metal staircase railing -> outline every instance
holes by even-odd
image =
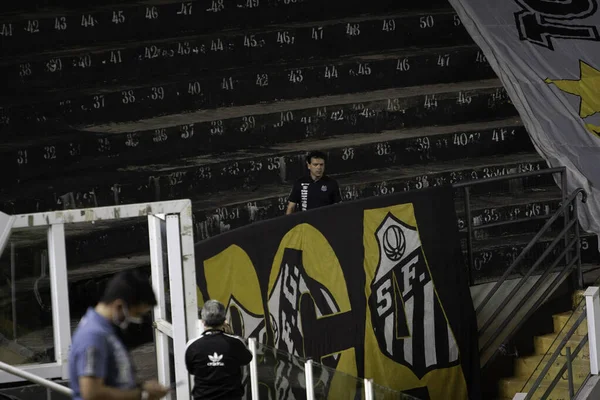
[[[10,236],[10,234],[15,218],[14,216],[8,215],[0,211],[0,255],[2,254]]]
[[[71,397],[73,396],[73,392],[70,388],[66,387],[54,382],[47,379],[42,378],[34,374],[28,372],[21,369],[5,363],[0,361],[0,370],[8,373],[31,382],[42,386],[48,389],[62,394]]]
[[[559,208],[545,224],[518,256],[493,287],[476,309],[476,314],[479,315],[492,298],[531,251],[544,235],[558,219],[561,215],[565,215],[565,226],[530,268],[508,295],[503,298],[501,304],[497,306],[492,314],[483,324],[479,331],[480,338],[498,318],[508,303],[514,299],[520,289],[552,252],[561,241],[566,243],[565,248],[543,272],[534,284],[521,299],[516,306],[497,326],[480,349],[482,353],[486,351],[502,333],[508,324],[538,290],[543,284],[547,284],[553,271],[558,273],[552,282],[526,313],[509,332],[508,337],[512,336],[537,309],[560,283],[572,272],[576,272],[577,284],[581,289],[583,283],[581,265],[581,256],[579,243],[580,239],[577,206],[577,199],[581,194],[581,200],[584,204],[588,196],[583,189],[579,188],[569,195]],[[559,264],[564,257],[566,261],[565,264],[557,269]],[[569,231],[574,227],[574,233],[572,239]],[[492,357],[497,353],[498,349],[493,353]],[[575,256],[571,256],[574,251]]]
[[[249,338],[247,344],[254,357],[247,368],[250,382],[247,392],[249,398],[260,399],[259,382],[270,387],[281,389],[288,394],[301,392],[308,399],[332,397],[337,398],[353,398],[357,396],[367,399],[393,398],[409,400],[419,400],[418,398],[376,384],[370,379],[362,379],[339,371],[308,359],[297,356],[264,344],[259,343],[253,338]],[[74,392],[69,388],[0,361],[0,370],[16,376],[67,396],[72,397]],[[343,383],[330,391],[330,385],[334,378]],[[278,371],[277,375],[272,373]]]
[[[473,180],[468,180],[455,183],[452,186],[463,193],[464,199],[464,219],[462,229],[466,234],[466,248],[470,285],[474,285],[473,272],[476,268],[476,262],[473,249],[475,233],[480,230],[495,228],[511,225],[511,226],[536,220],[541,221],[549,218],[547,214],[512,218],[502,221],[490,222],[477,225],[474,222],[472,206],[471,202],[472,190],[477,187],[483,187],[490,184],[532,178],[539,178],[558,175],[558,179],[561,183],[561,200],[565,200],[567,196],[567,190],[566,167],[556,167],[535,171],[513,173],[486,178]],[[565,227],[568,221],[568,216],[565,215],[564,221]]]
[[[586,309],[584,307],[583,311],[568,330],[564,336],[561,333],[562,338],[556,348],[551,354],[548,360],[543,362],[543,367],[539,366],[534,372],[537,376],[531,387],[525,387],[521,390],[526,393],[524,400],[530,400],[541,386],[542,382],[550,375],[550,370],[565,349],[565,360],[548,386],[543,392],[542,399],[552,398],[550,396],[560,381],[564,379],[565,372],[567,372],[567,379],[569,395],[569,399],[574,399],[577,392],[574,385],[573,362],[589,341],[589,336],[587,333],[577,344],[574,350],[567,346],[573,337],[587,317]],[[581,300],[585,303],[585,298]],[[541,367],[541,371],[536,371]],[[581,389],[582,385],[577,389]]]

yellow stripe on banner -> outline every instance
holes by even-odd
[[[324,235],[312,225],[304,223],[293,228],[283,237],[273,260],[268,287],[268,293],[270,299],[280,273],[284,253],[286,249],[293,249],[302,251],[302,266],[307,275],[325,287],[330,293],[339,310],[338,312],[321,316],[317,319],[327,318],[340,314],[351,311],[351,306],[346,281],[339,261],[335,252]],[[357,375],[356,357],[354,347],[336,353],[340,357],[336,370],[353,376]],[[339,393],[349,394],[348,378],[340,374],[333,377],[327,399],[335,400],[340,398]],[[300,296],[308,295],[312,297],[311,293],[305,293]],[[322,356],[323,359],[332,355]]]
[[[233,296],[238,305],[244,309],[239,310],[245,327],[256,326],[256,317],[264,319],[264,311],[262,297],[258,277],[251,259],[243,249],[236,245],[232,245],[220,253],[204,262],[204,270],[208,293],[211,299],[217,300],[227,306]],[[246,337],[251,334],[251,330],[236,333]]]
[[[587,129],[592,133],[598,136],[600,136],[600,126],[598,126],[591,124],[586,124],[586,129]]]
[[[269,282],[269,294],[270,294],[277,279],[283,258],[283,254],[286,248],[291,249],[301,250],[303,255],[302,261],[306,273],[312,278],[325,286],[331,293],[339,308],[341,313],[347,312],[351,310],[350,302],[345,278],[336,254],[326,238],[319,230],[308,224],[300,224],[289,231],[282,239],[273,261]]]

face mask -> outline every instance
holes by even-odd
[[[138,324],[138,325],[143,323],[143,318],[141,317],[134,317],[129,315],[129,313],[128,309],[126,305],[123,305],[123,309],[124,319],[123,321],[119,322],[115,320],[113,322],[122,330],[126,330],[130,323],[131,324]]]

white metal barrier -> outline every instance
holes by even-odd
[[[374,400],[374,394],[373,383],[372,379],[366,379],[364,380],[365,394],[365,400]]]
[[[67,361],[71,338],[67,267],[64,224],[91,223],[98,221],[113,221],[147,216],[150,236],[150,257],[152,268],[152,283],[157,296],[158,304],[154,311],[155,318],[158,376],[160,383],[169,384],[171,375],[169,364],[169,338],[173,338],[173,348],[176,380],[186,382],[175,390],[179,399],[188,398],[191,389],[184,358],[187,340],[197,336],[198,308],[196,286],[192,210],[190,199],[170,201],[28,214],[9,216],[0,212],[0,250],[5,247],[11,230],[38,227],[47,227],[50,284],[55,355],[54,362],[19,366],[21,370],[42,378],[68,378]],[[165,267],[162,260],[162,242],[160,221],[165,221],[168,258],[169,283],[171,296],[171,322],[166,320],[167,311],[164,296],[165,291],[164,278]],[[19,378],[5,372],[0,372],[0,383],[14,382],[25,379],[22,374]]]
[[[587,318],[590,361],[590,370],[592,375],[599,375],[600,357],[600,349],[598,341],[600,337],[600,288],[596,287],[588,287],[584,294],[586,303]]]
[[[36,375],[2,362],[0,362],[0,370],[12,375],[29,381],[33,383],[41,385],[49,389],[63,394],[68,396],[72,396],[73,392],[70,388],[63,386],[59,384],[40,377]]]
[[[586,313],[589,351],[590,363],[590,375],[600,375],[600,319],[600,287],[588,287],[584,293],[586,308]],[[522,400],[527,398],[527,393],[516,393],[512,400]]]
[[[305,363],[305,370],[304,372],[305,376],[306,398],[308,400],[314,400],[314,383],[312,365],[312,360],[307,360]]]
[[[249,338],[248,342],[250,351],[252,355],[252,358],[250,366],[251,395],[252,400],[256,400],[259,399],[259,390],[258,371],[257,348],[256,338]]]
[[[146,216],[148,221],[152,283],[158,303],[154,310],[154,325],[156,332],[156,352],[159,383],[168,385],[171,380],[169,338],[173,339],[173,350],[176,380],[185,382],[176,388],[176,399],[189,399],[191,384],[185,365],[185,350],[187,341],[197,336],[204,329],[198,316],[192,213],[191,202],[187,200],[172,201],[28,214],[9,216],[0,212],[0,250],[4,249],[9,238],[11,230],[38,227],[47,227],[48,252],[55,358],[53,362],[15,367],[0,369],[0,384],[26,380],[46,385],[48,381],[40,378],[55,378],[68,379],[68,353],[71,342],[71,334],[65,237],[65,224],[92,223],[99,221],[113,221]],[[254,357],[250,365],[251,395],[252,400],[259,400],[259,388],[256,339],[249,338],[249,348]],[[311,360],[305,362],[305,373],[307,400],[314,399],[314,386]],[[365,399],[373,399],[372,380],[364,379]],[[171,323],[167,319],[167,310],[165,294],[170,292]],[[71,390],[57,384],[53,389],[69,394]],[[163,247],[167,247],[167,266],[163,261]],[[168,289],[164,280],[166,269],[169,276]],[[166,243],[163,243],[162,228],[166,228]]]
[[[13,223],[14,223],[15,216],[10,216],[1,212],[0,213],[0,255],[5,248],[9,238]]]

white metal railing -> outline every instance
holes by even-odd
[[[73,391],[69,388],[43,378],[19,368],[0,362],[0,370],[16,376],[49,389],[71,397],[73,396]],[[251,338],[248,340],[249,348],[253,356],[250,366],[251,396],[252,400],[259,400],[258,383],[258,367],[256,346],[256,339]],[[305,361],[305,378],[306,396],[307,400],[314,400],[314,381],[312,368],[313,364],[312,360]],[[365,399],[370,400],[374,398],[372,380],[368,379],[364,379]]]
[[[374,400],[374,396],[373,381],[370,379],[366,379],[364,380],[365,390],[365,400]]]
[[[248,347],[253,356],[249,368],[250,373],[251,395],[251,400],[259,400],[259,386],[258,359],[257,342],[255,338],[248,338]],[[313,369],[313,365],[317,365],[315,362],[309,359],[304,362],[304,376],[306,392],[306,400],[315,400],[315,394],[314,389],[315,387]],[[370,400],[374,399],[374,394],[373,381],[369,379],[364,379],[364,397],[366,400]],[[361,380],[358,378],[354,377],[357,381]]]
[[[40,377],[36,375],[2,362],[0,362],[0,370],[29,381],[33,383],[41,385],[49,389],[71,397],[73,396],[73,391],[69,388],[56,383],[46,379]]]
[[[588,334],[575,350],[577,352],[587,341],[589,349],[590,375],[600,375],[600,344],[598,339],[600,338],[600,288],[593,286],[587,288],[584,294],[586,307],[585,312],[567,333],[550,358],[547,364],[539,375],[528,393],[516,393],[512,400],[522,400],[531,398],[539,387],[541,381],[545,376],[550,367],[554,362],[557,356],[570,338],[584,318],[587,319],[587,330]],[[558,374],[551,386],[546,391],[548,395],[553,389],[557,381],[562,378],[563,370],[569,366],[565,365]],[[570,380],[572,374],[570,372],[568,376],[570,383],[570,398],[575,398],[574,391]],[[567,354],[567,365],[570,361],[570,356]]]
[[[15,217],[0,212],[0,253],[1,255],[7,243],[15,218]]]
[[[172,338],[175,363],[175,379],[185,383],[176,388],[173,394],[182,399],[189,396],[191,389],[188,375],[184,362],[185,343],[197,334],[197,302],[192,211],[191,200],[175,200],[170,201],[34,213],[9,216],[0,212],[0,255],[8,240],[11,231],[45,227],[47,231],[49,274],[51,298],[52,323],[55,359],[47,363],[23,365],[19,368],[39,378],[68,378],[67,361],[71,338],[67,265],[65,242],[65,225],[80,224],[93,224],[97,221],[120,221],[132,218],[146,217],[149,225],[150,255],[152,267],[152,281],[159,303],[155,309],[157,361],[159,382],[168,386],[171,376],[168,346]],[[22,374],[9,374],[0,368],[0,383],[14,382],[25,379]],[[167,311],[164,296],[165,292],[171,292],[171,304],[172,322],[166,321]],[[168,265],[162,266],[162,246],[168,249]],[[160,227],[163,221],[167,229],[166,243],[162,243]],[[169,271],[170,281],[165,284],[163,278],[165,270]],[[174,331],[173,326],[181,327]]]
[[[257,344],[255,338],[249,338],[248,341],[249,349],[252,354],[252,360],[250,366],[251,395],[252,400],[259,399],[259,391],[257,354]]]
[[[0,255],[10,235],[11,229],[26,229],[36,227],[47,227],[47,232],[54,345],[56,356],[54,362],[16,367],[0,362],[0,383],[4,383],[27,380],[72,397],[72,390],[44,378],[68,378],[68,353],[71,341],[71,332],[69,308],[67,264],[65,246],[65,225],[80,223],[93,223],[97,221],[112,221],[138,217],[147,217],[149,230],[150,254],[153,287],[157,295],[158,304],[154,311],[154,327],[156,331],[156,347],[159,382],[168,386],[172,376],[169,364],[170,338],[172,342],[175,364],[175,380],[185,382],[165,399],[172,397],[182,399],[189,398],[191,384],[184,362],[185,345],[187,340],[197,336],[201,327],[197,314],[197,301],[192,213],[190,200],[176,200],[172,201],[116,206],[8,216],[0,212]],[[249,339],[249,347],[254,356],[250,366],[251,398],[255,400],[259,398],[259,376],[257,356],[257,341]],[[315,398],[312,368],[319,365],[309,360],[304,365],[305,384],[307,399]],[[364,379],[365,399],[374,399],[374,386],[372,381]],[[167,309],[165,292],[170,293],[172,321],[166,321]],[[167,265],[163,265],[162,250],[167,247]],[[161,234],[162,226],[167,231],[164,240]],[[164,276],[168,270],[169,282],[164,282]],[[363,381],[353,376],[359,382]]]
[[[305,363],[305,379],[306,395],[306,399],[309,400],[313,400],[315,399],[314,392],[314,382],[312,366],[313,361],[309,359]]]

